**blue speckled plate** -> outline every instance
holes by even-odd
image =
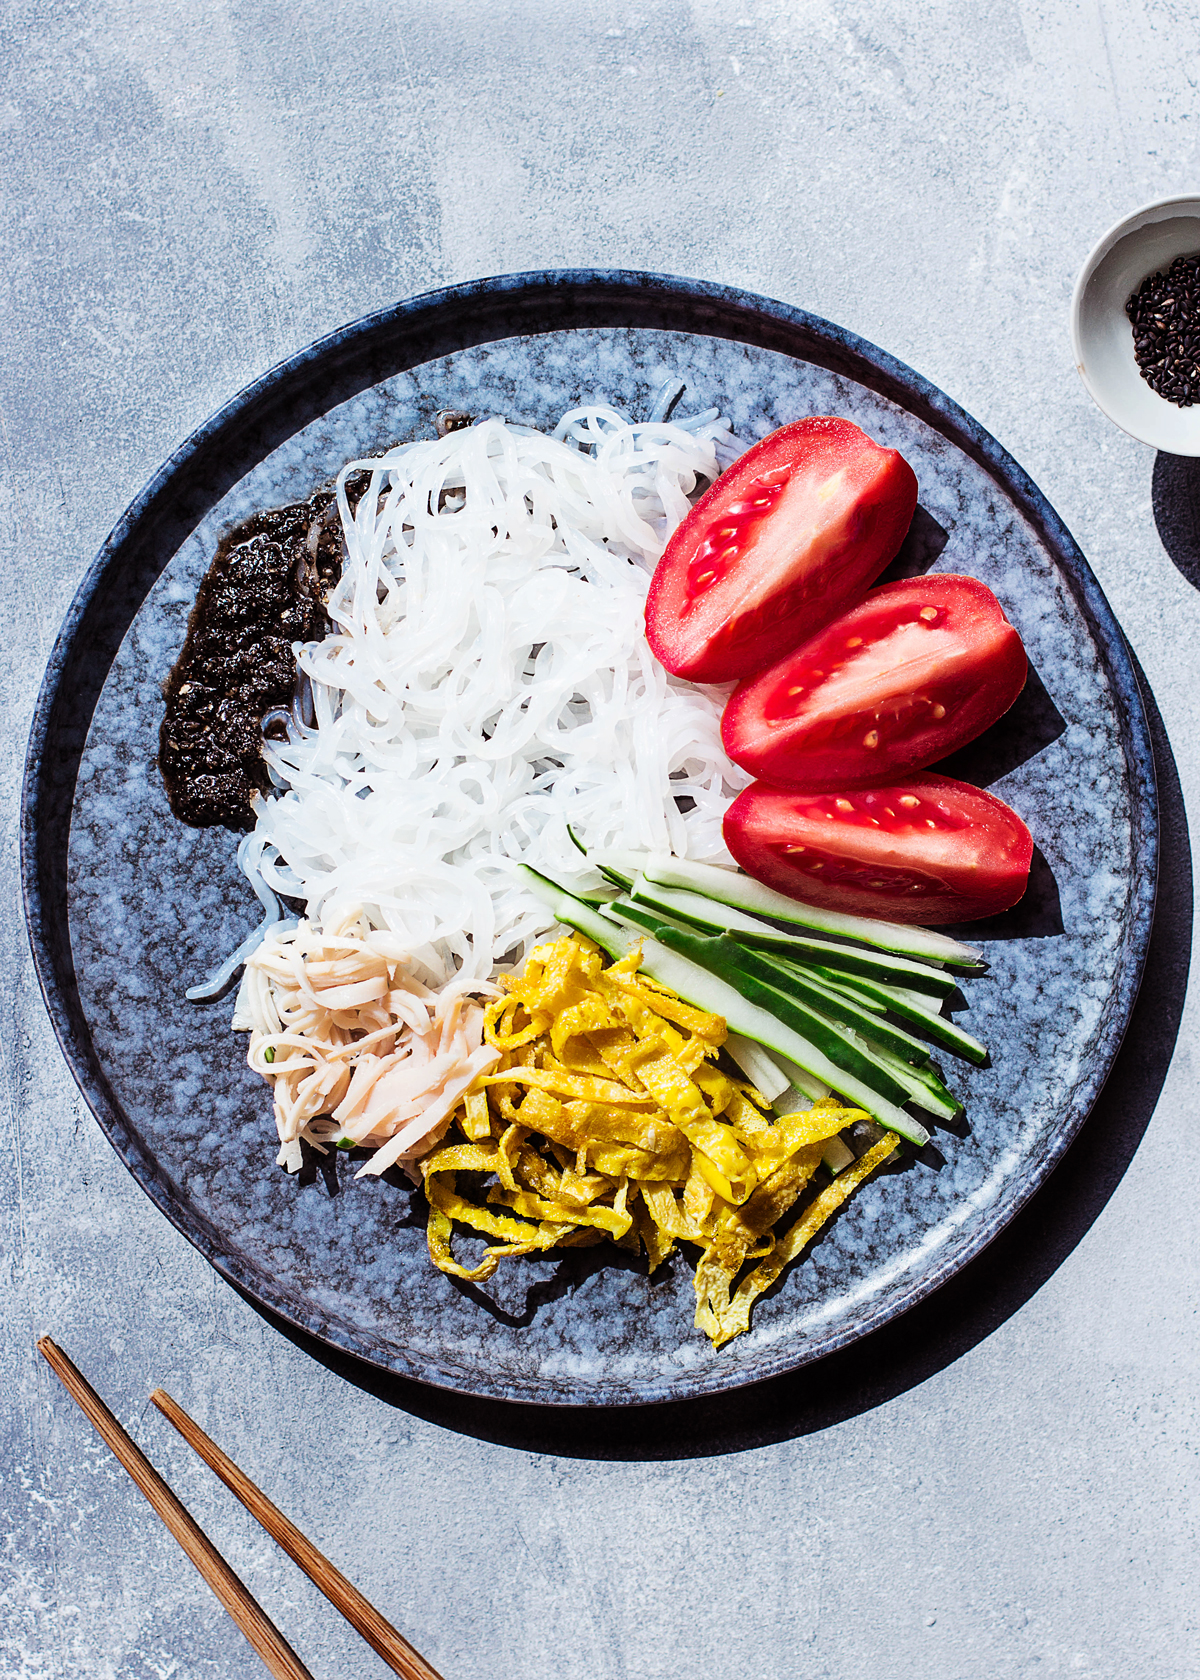
[[[81,586],[51,658],[32,736],[25,783],[23,858],[27,909],[39,978],[66,1057],[101,1126],[148,1194],[221,1273],[287,1320],[372,1363],[433,1384],[500,1398],[591,1406],[682,1398],[751,1382],[814,1360],[906,1310],[977,1253],[1040,1185],[1081,1125],[1109,1070],[1134,1002],[1153,911],[1158,818],[1150,745],[1135,678],[1117,625],[1085,561],[1045,499],[996,443],[939,391],[885,354],[805,312],[711,285],[631,274],[569,272],[507,277],[426,295],[346,328],[263,377],[199,431],[160,472],[118,525]],[[651,1281],[626,1255],[596,1249],[507,1265],[485,1290],[459,1284],[429,1267],[419,1198],[392,1182],[356,1181],[342,1156],[307,1183],[276,1170],[268,1091],[244,1066],[244,1040],[229,1033],[230,1000],[197,1010],[182,990],[241,938],[257,911],[224,831],[195,832],[172,819],[154,763],[162,682],[182,642],[190,602],[220,534],[253,510],[306,496],[351,458],[430,431],[436,408],[488,409],[543,426],[582,398],[603,398],[637,415],[669,374],[688,381],[687,407],[718,404],[747,439],[812,412],[842,413],[905,454],[919,477],[920,509],[898,568],[966,571],[987,581],[1022,634],[1037,676],[1009,717],[945,768],[992,788],[1026,817],[1039,849],[1031,892],[1019,910],[981,930],[992,972],[968,984],[965,1023],[993,1049],[991,1068],[952,1067],[970,1127],[871,1182],[756,1310],[751,1332],[717,1353],[692,1326],[691,1266],[679,1255]]]

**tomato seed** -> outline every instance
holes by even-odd
[[[931,714],[934,720],[939,721],[945,717],[946,713],[946,709],[941,703],[933,705]]]
[[[938,609],[928,606],[920,610],[919,617],[923,620],[930,623],[937,619],[938,613]]]
[[[855,648],[863,645],[863,638],[859,637],[848,638],[845,645],[849,648]]]
[[[835,808],[840,811],[849,812],[854,808],[852,802],[843,798],[838,798],[835,802]]]
[[[920,802],[918,797],[909,795],[901,796],[899,801],[900,805],[910,809],[916,808]]]
[[[879,734],[877,730],[870,730],[863,738],[863,746],[872,750],[877,748],[879,744]]]

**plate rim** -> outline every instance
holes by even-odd
[[[1113,1066],[1136,1002],[1153,924],[1159,852],[1159,813],[1152,743],[1136,670],[1116,618],[1079,546],[1042,491],[998,441],[954,400],[897,358],[846,329],[793,305],[718,283],[623,269],[551,269],[501,275],[426,291],[357,319],[321,337],[246,385],[186,438],[132,500],[87,568],[57,634],[40,686],[24,765],[20,814],[20,867],[25,918],[38,982],[60,1049],[90,1111],[130,1173],[169,1221],[227,1281],[286,1324],[379,1370],[475,1398],[576,1408],[664,1403],[732,1391],[812,1363],[869,1335],[924,1300],[981,1253],[1038,1191],[1084,1125]],[[445,335],[452,320],[458,324],[441,351],[427,346],[381,378],[473,345],[571,328],[650,325],[774,349],[844,375],[901,405],[981,465],[1033,528],[1079,605],[1103,659],[1116,704],[1131,793],[1132,853],[1140,863],[1127,913],[1126,949],[1087,1078],[1073,1091],[1070,1110],[1014,1195],[973,1222],[970,1239],[950,1260],[913,1276],[902,1293],[832,1333],[769,1346],[755,1366],[714,1366],[612,1388],[571,1389],[571,1381],[503,1379],[398,1351],[385,1359],[364,1350],[339,1315],[308,1300],[303,1314],[258,1265],[244,1259],[235,1242],[178,1195],[128,1122],[94,1049],[73,976],[65,872],[53,867],[51,828],[65,797],[69,817],[78,763],[99,690],[84,717],[63,718],[75,642],[94,616],[104,623],[105,586],[166,520],[171,492],[233,428],[263,428],[262,458],[271,451],[270,427],[289,424],[289,408],[317,369],[341,370],[351,382],[373,370],[373,358],[428,332]],[[369,378],[314,410],[327,413],[348,395],[380,382]],[[139,605],[175,550],[146,574]],[[507,330],[490,334],[490,324],[502,320]]]

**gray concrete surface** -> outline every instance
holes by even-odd
[[[259,1663],[33,1354],[35,1335],[49,1329],[86,1369],[320,1677],[385,1672],[145,1405],[152,1384],[167,1385],[452,1680],[552,1674],[564,1680],[1000,1679],[1069,1675],[1175,1680],[1197,1675],[1197,1442],[1194,1000],[1185,999],[1192,896],[1185,813],[1200,810],[1198,478],[1119,434],[1091,404],[1072,370],[1065,318],[1072,276],[1100,230],[1139,201],[1197,186],[1198,36],[1188,0],[641,0],[408,0],[8,2],[3,8],[4,425],[2,1026],[0,1676],[256,1676]],[[159,1218],[85,1112],[56,1049],[32,974],[16,891],[16,809],[24,743],[44,657],[87,560],[150,472],[200,422],[255,374],[340,322],[437,283],[548,264],[641,266],[738,284],[807,306],[890,348],[978,415],[1040,483],[1083,545],[1139,658],[1162,719],[1168,862],[1151,976],[1116,1081],[1062,1170],[992,1254],[893,1333],[788,1385],[682,1413],[573,1421],[473,1408],[414,1389],[360,1386],[265,1323]]]

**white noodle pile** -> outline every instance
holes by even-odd
[[[299,650],[299,666],[311,685],[315,728],[297,721],[285,743],[266,743],[267,763],[285,792],[261,804],[252,848],[268,883],[307,902],[309,919],[333,926],[361,906],[372,924],[395,934],[424,983],[484,982],[500,956],[516,962],[548,925],[547,913],[518,883],[512,859],[560,876],[582,865],[566,825],[588,846],[648,848],[728,862],[719,827],[727,803],[748,779],[730,765],[718,737],[725,690],[701,688],[667,675],[647,649],[642,616],[649,575],[701,476],[712,479],[737,447],[720,419],[630,424],[609,407],[585,407],[565,415],[552,437],[493,419],[440,439],[401,446],[379,460],[350,463],[339,480],[339,501],[349,555],[328,607],[334,633]],[[373,475],[352,521],[344,487],[347,474],[365,468]],[[675,796],[688,796],[695,806],[681,814]]]

